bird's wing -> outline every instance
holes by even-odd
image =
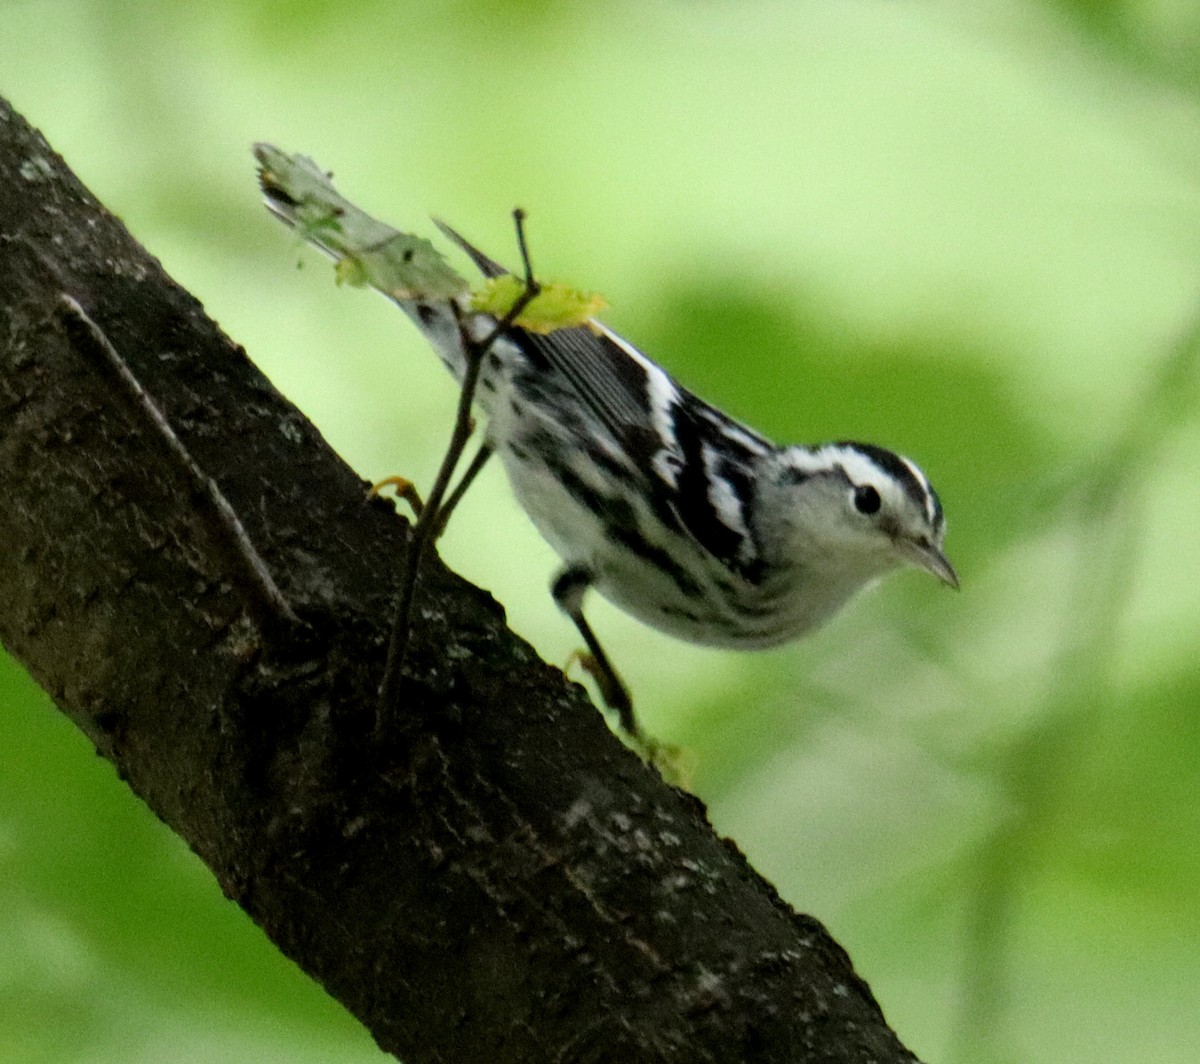
[[[675,387],[665,372],[615,334],[596,323],[594,328],[583,326],[562,328],[544,335],[517,328],[512,330],[512,338],[537,361],[544,361],[572,387],[581,402],[587,406],[616,439],[624,445],[635,444],[651,427],[653,387]],[[440,230],[466,253],[486,277],[497,277],[511,272],[470,243],[448,224],[434,218]]]
[[[678,528],[715,556],[731,564],[750,565],[755,548],[748,528],[747,511],[753,491],[753,465],[771,446],[765,439],[679,387],[661,367],[613,332],[594,320],[589,327],[570,327],[543,334],[513,328],[511,336],[533,360],[547,365],[566,382],[618,443],[634,471],[644,478],[649,498],[665,524]],[[448,225],[434,219],[442,232],[465,252],[488,278],[511,272],[471,244]]]

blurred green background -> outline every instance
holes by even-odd
[[[258,138],[315,156],[363,208],[427,234],[433,212],[511,262],[510,208],[524,205],[538,271],[606,294],[610,321],[698,392],[779,439],[870,438],[917,458],[941,490],[964,591],[957,597],[914,573],[894,578],[809,641],[770,654],[742,656],[676,644],[595,602],[592,620],[628,679],[652,733],[687,746],[712,817],[796,907],[822,918],[848,949],[904,1041],[930,1063],[1195,1062],[1200,1041],[1200,443],[1196,327],[1200,317],[1200,7],[1192,0],[955,3],[560,0],[355,3],[211,0],[206,3],[0,2],[0,89],[367,479],[402,472],[428,484],[450,426],[455,387],[401,316],[370,293],[335,289],[328,266],[300,249],[260,208],[248,145]],[[13,663],[0,659],[0,1062],[376,1061],[382,1054],[342,1010],[281,957]],[[512,626],[558,663],[577,641],[545,591],[555,561],[512,502],[497,467],[472,491],[441,546],[446,560],[508,605]]]

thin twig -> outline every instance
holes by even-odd
[[[494,452],[492,446],[486,442],[481,443],[476,454],[451,494],[439,509],[438,525],[432,531],[433,538],[438,539],[444,530],[452,513],[478,474]]]
[[[450,306],[456,318],[465,365],[456,418],[449,444],[429,496],[425,501],[405,551],[400,588],[396,600],[386,662],[380,686],[376,723],[376,734],[381,732],[397,700],[399,680],[408,647],[415,590],[422,558],[429,541],[442,526],[442,501],[472,430],[471,414],[477,382],[484,359],[495,343],[511,329],[520,315],[541,290],[534,277],[524,233],[525,212],[518,208],[512,212],[525,273],[525,288],[509,310],[481,340],[470,336],[467,319],[458,303],[452,300]],[[457,491],[451,497],[456,503],[462,494]]]
[[[211,546],[232,574],[231,582],[244,597],[247,611],[255,625],[267,639],[282,627],[293,628],[301,623],[273,579],[264,561],[255,548],[238,516],[214,480],[202,470],[173,429],[162,411],[100,327],[71,295],[59,293],[60,317],[72,342],[115,379],[132,414],[152,426],[185,477],[190,491],[204,504],[198,511]]]

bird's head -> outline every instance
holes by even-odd
[[[959,579],[942,549],[946,523],[938,495],[920,469],[911,460],[874,445],[846,441],[814,447],[793,446],[779,449],[766,463],[757,513],[766,526],[760,529],[765,541],[781,545],[782,551],[817,578],[821,573],[840,584],[863,584],[903,564],[923,569],[955,589]]]

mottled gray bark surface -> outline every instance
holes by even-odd
[[[430,560],[424,572],[400,703],[382,740],[372,732],[396,562],[408,529],[387,503],[365,501],[362,484],[299,414],[5,104],[0,104],[0,638],[158,816],[191,845],[222,886],[282,950],[363,1021],[383,1048],[410,1062],[910,1062],[843,952],[814,920],[795,914],[707,822],[700,802],[669,787],[614,739],[587,699],[508,631],[495,601]],[[143,399],[115,374],[112,352],[131,370]]]

